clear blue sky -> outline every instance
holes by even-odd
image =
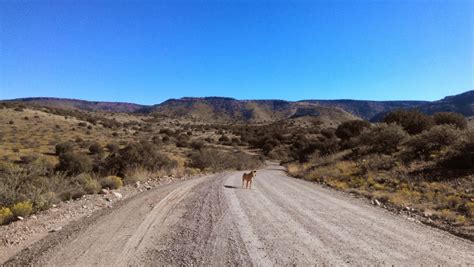
[[[17,1],[1,0],[0,5],[0,99],[36,96],[48,96],[98,100],[121,101],[151,104],[185,96],[227,96],[242,99],[333,99],[346,98],[384,100],[403,99],[432,100],[474,89],[473,19],[474,1],[290,1],[147,1]]]

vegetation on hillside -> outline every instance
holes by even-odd
[[[229,148],[240,143],[233,135],[221,142],[217,140],[225,134],[215,134],[221,128],[198,125],[183,124],[170,120],[158,120],[152,117],[142,117],[123,114],[115,114],[36,107],[27,107],[21,104],[7,103],[0,106],[0,148],[2,152],[0,164],[0,223],[4,224],[16,219],[47,208],[56,203],[82,197],[85,194],[94,194],[99,192],[101,188],[116,189],[123,185],[164,176],[179,176],[233,169],[243,170],[257,168],[263,163],[263,159],[239,149]]]

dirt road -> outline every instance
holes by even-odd
[[[311,183],[287,177],[280,167],[274,165],[258,171],[252,190],[241,190],[241,172],[232,172],[193,179],[155,189],[124,201],[113,208],[104,210],[69,225],[60,231],[51,234],[28,249],[21,252],[10,260],[9,264],[32,264],[69,266],[104,265],[141,265],[155,263],[179,265],[252,265],[317,264],[328,263],[340,265],[367,264],[474,264],[474,243],[408,220],[367,204],[362,201]]]

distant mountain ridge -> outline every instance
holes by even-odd
[[[474,89],[457,95],[449,96],[437,101],[431,102],[427,104],[423,105],[418,109],[423,112],[428,114],[432,114],[439,111],[454,112],[459,113],[465,116],[474,116]]]
[[[358,117],[363,119],[375,121],[383,117],[387,112],[398,109],[417,109],[428,114],[444,111],[456,112],[468,116],[474,116],[474,89],[454,96],[449,96],[437,101],[382,101],[360,100],[316,100],[312,99],[297,101],[273,100],[239,100],[228,97],[185,97],[178,99],[170,99],[156,105],[143,105],[131,103],[91,101],[47,97],[23,98],[3,101],[12,101],[43,106],[68,109],[76,109],[90,111],[100,111],[153,114],[157,116],[162,116],[180,118],[187,118],[195,120],[211,121],[219,123],[230,123],[235,121],[244,122],[269,122],[289,118],[308,116],[323,116],[340,120]]]
[[[120,112],[124,112],[128,113],[135,112],[142,109],[147,106],[138,104],[122,102],[91,101],[75,99],[64,98],[46,97],[33,97],[29,98],[23,98],[8,100],[7,101],[21,102],[27,104],[31,104],[50,107],[68,109],[78,109],[88,111],[101,111]]]
[[[216,97],[193,98],[187,97],[179,99],[171,99],[147,109],[148,112],[158,116],[181,118],[185,118],[200,121],[206,121],[218,123],[246,122],[253,123],[261,123],[277,121],[284,119],[308,116],[323,116],[327,119],[332,119],[335,121],[342,121],[357,118],[342,109],[331,107],[325,107],[309,103],[303,103],[280,100],[237,100],[232,98]]]
[[[356,100],[342,99],[340,100],[302,100],[299,102],[304,102],[318,104],[323,106],[332,107],[338,107],[343,109],[350,113],[366,120],[370,120],[379,113],[383,113],[398,109],[409,109],[413,108],[430,103],[431,102],[425,101],[382,101],[360,100]]]

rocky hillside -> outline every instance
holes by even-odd
[[[387,112],[398,109],[408,109],[417,107],[423,105],[430,103],[426,101],[380,101],[358,100],[303,100],[299,102],[304,102],[317,104],[322,106],[333,107],[337,107],[343,109],[348,112],[363,119],[370,120],[378,114]]]
[[[421,106],[420,109],[423,113],[432,114],[437,112],[444,111],[454,112],[462,114],[467,117],[474,116],[474,90],[471,90],[464,93],[452,96],[448,96],[438,101],[431,102]]]
[[[212,97],[196,98],[188,97],[177,99],[171,99],[159,104],[151,106],[130,103],[110,102],[95,102],[72,99],[50,98],[27,98],[7,100],[29,104],[67,109],[77,109],[91,111],[101,111],[154,114],[156,116],[162,116],[170,118],[183,118],[200,121],[219,123],[247,122],[256,123],[272,122],[284,119],[309,116],[322,116],[339,121],[357,117],[372,121],[376,121],[384,116],[387,112],[398,109],[418,109],[428,114],[444,111],[459,112],[467,117],[474,116],[474,91],[469,91],[458,95],[446,97],[438,101],[377,101],[355,100],[303,100],[295,102],[280,100],[239,100],[223,97]]]
[[[135,112],[144,108],[145,106],[137,104],[130,103],[116,102],[88,101],[75,99],[55,98],[45,97],[40,97],[36,98],[24,98],[9,100],[10,101],[19,102],[27,105],[31,104],[39,106],[44,106],[65,109],[76,109],[88,111],[98,111],[121,112],[126,112],[128,113]]]
[[[340,122],[356,118],[353,115],[339,108],[330,107],[326,107],[312,103],[294,102],[279,100],[237,100],[232,98],[214,97],[207,97],[203,98],[191,98],[171,99],[153,107],[148,111],[157,116],[189,119],[195,121],[201,121],[217,123],[230,123],[237,122],[260,123],[272,122],[285,119],[304,117],[319,117]]]

